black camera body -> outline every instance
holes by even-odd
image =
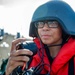
[[[28,49],[33,52],[33,56],[34,55],[36,54],[38,49],[35,43],[33,42],[26,43],[28,42],[24,43],[20,43],[15,47],[19,50],[24,49]]]

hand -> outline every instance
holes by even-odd
[[[6,70],[6,75],[9,75],[15,68],[19,66],[23,66],[24,64],[24,63],[29,61],[29,57],[27,57],[30,56],[34,55],[33,54],[30,50],[26,49],[16,50],[16,45],[21,42],[26,40],[24,38],[20,38],[15,40],[12,42],[12,44],[10,54],[7,65]],[[27,56],[19,56],[23,54],[24,55],[24,54],[27,55],[29,56]]]

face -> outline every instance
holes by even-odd
[[[56,22],[55,23],[44,23],[44,26],[43,27],[38,27],[38,34],[41,40],[44,44],[47,44],[47,45],[60,44],[62,43],[62,30],[60,26],[59,23],[56,23]],[[57,26],[57,27],[54,27],[54,26]],[[49,25],[49,24],[51,24]],[[56,24],[54,25],[54,24]],[[52,25],[50,26],[50,25]],[[41,24],[41,23],[40,23]],[[41,25],[40,26],[41,26]],[[58,25],[58,26],[57,25]]]

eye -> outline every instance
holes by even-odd
[[[35,27],[40,28],[42,28],[44,26],[44,22],[40,21],[41,22],[36,22],[35,25]]]
[[[48,23],[49,27],[54,28],[58,27],[58,22],[56,21],[49,21]]]

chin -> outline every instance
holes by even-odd
[[[41,41],[45,44],[50,45],[51,43],[52,42],[46,41]]]

